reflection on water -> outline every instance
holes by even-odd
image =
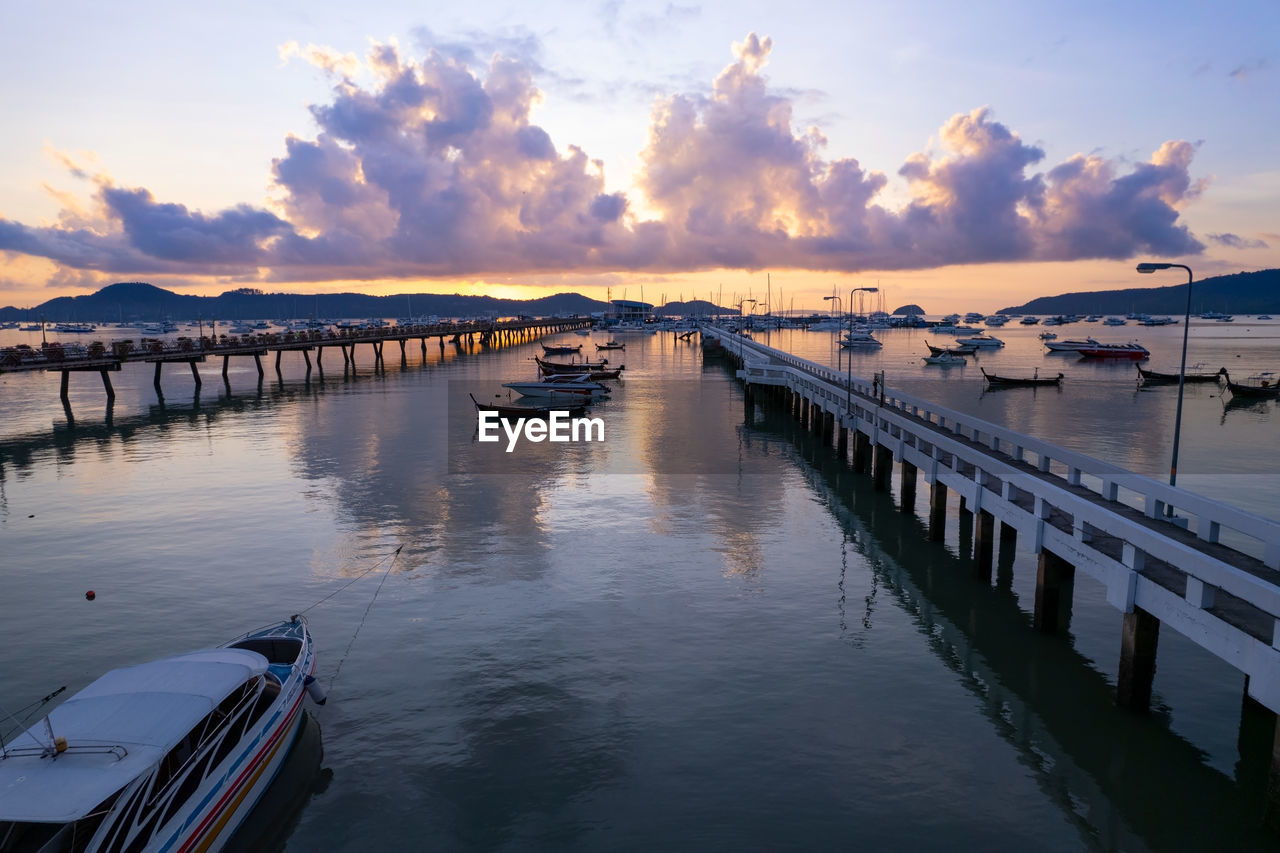
[[[742,393],[728,369],[702,365],[697,346],[662,336],[628,341],[627,374],[597,413],[607,424],[603,446],[532,446],[495,470],[480,453],[470,399],[503,394],[502,382],[531,377],[533,346],[449,352],[310,377],[288,362],[283,380],[259,384],[251,368],[195,395],[176,371],[160,404],[145,372],[122,371],[112,418],[103,418],[100,387],[73,386],[71,423],[51,383],[16,377],[0,381],[0,586],[6,642],[0,645],[0,675],[15,706],[66,683],[72,692],[112,667],[218,642],[348,588],[309,613],[321,680],[329,686],[320,783],[281,779],[280,791],[306,800],[268,850],[464,849],[844,848],[917,849],[1172,849],[1252,846],[1260,747],[1236,751],[1239,675],[1162,637],[1157,714],[1142,720],[1116,713],[1109,698],[1120,617],[1081,580],[1069,638],[1041,638],[1027,627],[1031,555],[1000,552],[994,587],[973,584],[964,536],[930,545],[919,526],[787,419],[760,413],[744,424]],[[923,394],[1103,456],[1125,453],[1158,473],[1167,466],[1165,433],[1172,395],[1136,392],[1134,381],[1102,368],[1054,393],[984,395],[974,376],[939,379],[906,362],[913,337],[887,338],[884,369]],[[1189,393],[1183,452],[1207,460],[1203,437],[1229,435],[1241,454],[1270,441],[1270,412],[1228,407],[1210,391]],[[1274,501],[1274,481],[1220,451],[1208,490],[1227,489],[1253,505]],[[359,575],[401,543],[405,549],[375,600],[381,577]],[[1012,350],[983,360],[1015,374],[1024,356]],[[798,349],[826,339],[794,337]]]
[[[283,850],[311,797],[324,793],[333,776],[332,769],[321,769],[323,750],[320,726],[309,711],[304,710],[299,730],[289,754],[279,769],[275,779],[248,817],[228,842],[226,849],[231,853],[257,851],[264,853]]]

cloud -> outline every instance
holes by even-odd
[[[1233,79],[1241,80],[1267,68],[1269,63],[1264,59],[1258,59],[1240,64],[1227,74]]]
[[[1146,162],[1126,166],[1091,152],[1045,167],[1043,149],[1024,141],[985,107],[957,114],[942,124],[936,149],[913,153],[894,171],[911,191],[907,205],[892,210],[878,200],[890,177],[853,159],[825,159],[826,138],[818,128],[796,129],[794,107],[807,93],[770,87],[765,72],[774,43],[753,33],[733,47],[734,60],[716,77],[710,90],[673,94],[656,101],[634,188],[626,193],[607,189],[602,163],[577,146],[558,143],[530,117],[544,96],[535,84],[537,40],[518,31],[489,40],[485,46],[504,46],[479,65],[478,52],[458,42],[408,57],[393,43],[372,45],[362,60],[325,47],[284,45],[281,57],[303,57],[330,75],[331,95],[309,109],[317,128],[313,138],[290,136],[273,165],[272,209],[247,203],[210,214],[95,176],[97,215],[69,203],[57,225],[38,227],[0,218],[0,249],[51,259],[69,268],[117,273],[308,281],[437,276],[635,272],[664,273],[716,268],[919,269],[951,264],[1131,257],[1137,253],[1195,254],[1204,247],[1179,221],[1180,210],[1204,189],[1190,174],[1194,145],[1167,141]],[[67,169],[88,178],[82,168],[66,158]]]
[[[1211,240],[1220,245],[1237,249],[1262,249],[1269,248],[1268,243],[1261,239],[1245,238],[1228,232],[1217,234],[1212,233],[1205,235]]]

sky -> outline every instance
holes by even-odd
[[[1179,284],[1181,274],[1137,278],[1136,260],[1168,260],[1192,265],[1197,277],[1280,266],[1280,5],[1271,0],[1217,4],[1205,2],[748,2],[332,3],[8,3],[0,41],[0,305],[27,306],[133,279],[196,295],[252,286],[270,292],[456,292],[527,298],[574,290],[596,298],[757,300],[757,309],[822,309],[824,296],[879,286],[886,310],[914,302],[930,313],[990,311],[1054,293]]]

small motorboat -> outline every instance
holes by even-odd
[[[925,342],[931,354],[937,356],[945,353],[958,356],[967,355],[972,355],[976,353],[977,348],[972,346],[958,346],[949,348],[936,346],[931,344],[926,340]]]
[[[614,339],[610,339],[606,344],[596,344],[596,348],[598,351],[603,350],[618,350],[625,349],[625,343],[621,343]]]
[[[1064,375],[1059,373],[1053,378],[1042,379],[1038,377],[1038,367],[1031,378],[1019,377],[1006,377],[987,373],[984,369],[980,368],[989,388],[1026,387],[1060,386]]]
[[[869,332],[855,331],[851,331],[846,333],[844,337],[840,339],[839,343],[842,348],[879,348],[883,346],[882,342],[877,339]]]
[[[1052,332],[1043,332],[1039,334],[1039,339],[1046,341],[1052,341],[1057,339],[1057,334]]]
[[[978,334],[970,337],[956,339],[957,344],[979,348],[999,348],[1006,345],[1003,341],[994,337],[982,334]]]
[[[565,345],[551,346],[544,345],[542,347],[545,355],[571,355],[581,352],[582,345],[572,346]]]
[[[315,678],[314,648],[305,620],[298,616],[244,635],[220,647],[185,653],[108,672],[51,711],[41,722],[4,744],[0,759],[0,850],[12,851],[220,850],[256,805],[292,749],[301,722],[303,694],[323,705],[324,694]]]
[[[1175,384],[1179,382],[1180,374],[1176,373],[1165,373],[1147,370],[1135,364],[1143,384]],[[1220,379],[1227,372],[1225,367],[1217,371],[1209,373],[1201,372],[1190,372],[1183,374],[1181,378],[1184,383],[1218,383]]]
[[[1149,352],[1146,348],[1135,342],[1120,344],[1096,343],[1076,350],[1082,358],[1093,359],[1117,359],[1144,360],[1149,357]]]
[[[571,364],[548,362],[535,357],[541,376],[578,375],[586,374],[589,379],[593,380],[618,379],[626,366],[621,364],[618,368],[610,369],[606,368],[607,361],[594,365],[585,363]]]
[[[923,357],[925,364],[944,366],[948,367],[953,366],[963,366],[967,363],[963,357],[945,351],[939,354]]]
[[[588,373],[580,374],[564,374],[548,376],[539,381],[503,383],[503,387],[513,390],[523,396],[545,398],[555,401],[588,401],[596,397],[610,394],[609,388],[589,378]]]
[[[504,420],[519,420],[532,418],[545,419],[553,412],[565,412],[574,417],[582,415],[587,408],[583,405],[578,405],[567,408],[563,406],[524,406],[514,405],[506,406],[479,402],[473,395],[469,395],[478,412],[483,411],[497,412],[500,418]]]
[[[1277,382],[1271,374],[1263,374],[1249,378],[1256,381],[1256,384],[1233,382],[1228,372],[1223,367],[1221,374],[1225,379],[1227,387],[1234,397],[1262,399],[1275,398],[1280,396],[1280,382]]]

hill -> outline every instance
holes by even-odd
[[[1001,309],[1001,313],[1050,315],[1057,314],[1124,314],[1133,312],[1153,314],[1180,315],[1185,312],[1187,292],[1185,280],[1178,284],[1152,288],[1131,288],[1120,290],[1069,293],[1036,298],[1022,305]],[[1280,268],[1212,277],[1193,282],[1192,291],[1192,313],[1215,311],[1237,314],[1280,313]],[[1168,280],[1184,273],[1176,269],[1157,273]]]
[[[266,293],[249,287],[228,291],[214,297],[182,295],[142,282],[123,282],[110,285],[92,294],[55,298],[29,310],[10,307],[0,308],[0,320],[95,321],[156,321],[165,319],[188,320],[200,317],[221,320],[322,317],[343,318],[430,316],[452,317],[575,314],[584,315],[609,309],[609,304],[575,293],[562,293],[531,300],[499,299],[493,297],[457,294],[403,294],[383,297],[357,293],[315,294]]]

